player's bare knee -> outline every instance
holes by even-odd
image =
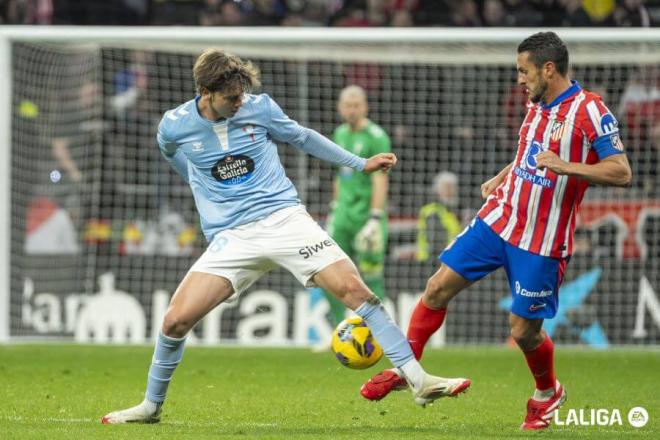
[[[427,304],[428,305],[434,308],[439,308],[446,307],[449,303],[452,297],[451,293],[439,276],[435,275],[428,279],[424,295],[424,299]]]
[[[529,326],[523,325],[519,325],[517,326],[512,326],[510,332],[511,336],[515,341],[518,346],[524,351],[528,351],[532,350],[542,343],[543,337],[541,333],[534,328]]]
[[[191,327],[191,323],[187,320],[183,319],[180,315],[175,312],[168,311],[165,316],[163,321],[162,330],[163,334],[170,337],[177,338],[182,338],[187,334]]]

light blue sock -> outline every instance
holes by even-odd
[[[372,304],[365,302],[356,309],[354,312],[365,320],[372,333],[383,349],[384,353],[395,367],[399,368],[415,358],[409,343],[398,326],[392,320],[380,303]]]
[[[169,383],[173,374],[181,359],[183,354],[185,338],[172,338],[159,333],[155,348],[151,366],[148,375],[147,389],[145,397],[149,401],[157,403],[162,403],[165,399]]]

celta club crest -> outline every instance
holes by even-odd
[[[242,128],[242,129],[245,133],[249,135],[250,138],[253,142],[255,139],[254,130],[254,126],[250,124],[247,125]]]

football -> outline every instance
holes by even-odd
[[[354,369],[365,369],[370,367],[380,360],[383,354],[382,348],[375,339],[372,334],[365,321],[359,317],[351,317],[341,322],[336,328],[333,334],[332,341],[332,348],[335,356],[342,365]]]

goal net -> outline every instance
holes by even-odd
[[[172,293],[193,262],[206,249],[189,189],[161,158],[155,141],[156,127],[163,113],[195,96],[191,70],[195,57],[207,46],[220,47],[256,62],[262,73],[262,91],[273,97],[291,118],[330,137],[340,120],[336,109],[339,90],[352,83],[367,90],[371,119],[386,130],[400,162],[390,175],[389,204],[389,239],[385,271],[387,307],[404,328],[427,279],[437,268],[437,256],[448,242],[448,227],[441,210],[464,226],[481,206],[480,185],[512,160],[527,97],[516,84],[516,46],[530,30],[310,30],[108,29],[3,30],[2,34],[8,69],[4,114],[10,131],[2,150],[7,182],[3,220],[11,228],[0,260],[8,271],[0,320],[10,338],[53,337],[99,342],[143,342],[156,334]],[[544,326],[557,342],[605,347],[611,344],[656,344],[660,342],[660,197],[658,176],[660,151],[660,32],[618,29],[597,31],[560,30],[571,52],[571,77],[600,95],[618,119],[635,175],[632,189],[590,187],[579,216],[575,249],[560,294],[560,314]],[[194,329],[194,339],[202,343],[279,344],[306,345],[325,338],[331,329],[326,317],[328,306],[318,291],[304,289],[285,270],[274,270],[238,299],[215,310]],[[452,304],[442,333],[433,344],[504,343],[508,336],[507,316],[511,293],[502,269],[461,293]],[[280,145],[280,158],[309,212],[322,224],[327,216],[336,169],[287,145]],[[419,221],[425,224],[426,234],[420,236]]]

